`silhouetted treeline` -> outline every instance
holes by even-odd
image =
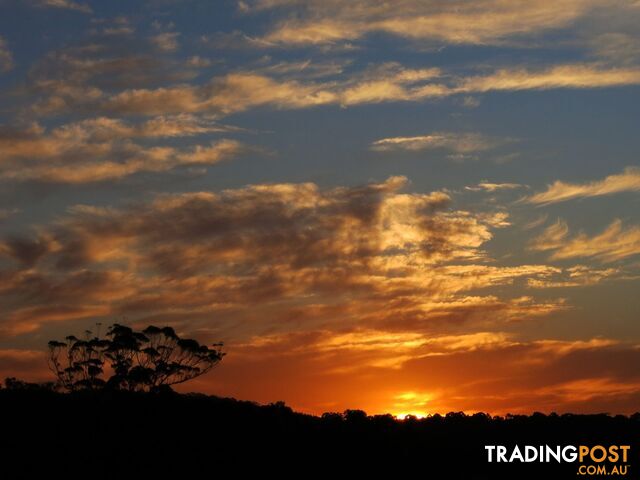
[[[255,471],[304,478],[321,473],[337,478],[348,472],[390,472],[390,478],[406,478],[399,475],[411,470],[420,479],[576,478],[577,464],[487,464],[484,445],[631,444],[632,469],[637,468],[640,416],[576,415],[545,415],[493,417],[483,414],[469,416],[459,413],[400,421],[389,415],[368,416],[360,410],[314,416],[294,412],[282,403],[262,406],[249,402],[196,394],[90,391],[64,394],[15,380],[0,391],[1,433],[1,478],[92,478],[137,479],[173,477],[179,479],[227,477],[235,478]]]

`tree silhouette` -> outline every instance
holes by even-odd
[[[49,341],[49,356],[48,360],[49,368],[53,371],[62,387],[71,391],[85,389],[95,389],[104,387],[107,383],[100,377],[104,372],[105,352],[111,343],[107,340],[102,340],[98,338],[87,340],[81,340],[72,335],[65,337],[65,342]]]
[[[140,332],[126,326],[115,324],[108,329],[105,338],[94,337],[82,340],[72,336],[66,337],[65,342],[50,341],[48,364],[63,388],[70,391],[110,388],[118,390],[139,391],[156,391],[168,388],[172,385],[182,383],[208,372],[221,361],[224,355],[221,342],[208,347],[194,340],[180,338],[172,328],[149,326]],[[102,379],[106,369],[112,375],[106,380]]]

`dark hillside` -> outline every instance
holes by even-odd
[[[488,464],[484,445],[562,445],[631,444],[631,469],[635,469],[640,415],[630,417],[599,415],[544,415],[496,417],[457,414],[399,421],[390,416],[368,416],[359,410],[316,417],[294,412],[283,404],[260,406],[253,403],[196,394],[182,395],[114,392],[62,394],[44,390],[0,390],[0,410],[2,414],[1,457],[5,478],[164,478],[167,474],[180,478],[215,478],[231,467],[234,477],[244,471],[292,473],[302,479],[314,472],[337,472],[344,470],[365,472],[393,470],[397,473],[412,469],[422,478],[492,479],[497,478],[575,478],[578,464]]]

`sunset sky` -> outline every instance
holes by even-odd
[[[314,414],[360,407],[369,413],[418,414],[485,411],[493,414],[560,411],[629,413],[638,409],[640,393],[640,10],[639,0],[215,0],[0,0],[0,377],[51,380],[44,357],[47,341],[115,322],[133,326],[166,325],[202,342],[224,341],[228,355],[215,371],[180,388],[261,402],[283,401],[298,410]]]

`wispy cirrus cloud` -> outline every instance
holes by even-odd
[[[466,98],[483,92],[559,89],[608,88],[640,84],[640,69],[632,62],[580,62],[532,67],[509,66],[478,74],[472,69],[452,71],[430,65],[406,66],[390,62],[358,69],[357,62],[349,66],[336,60],[317,65],[303,61],[276,61],[271,65],[223,69],[207,80],[198,77],[203,63],[201,56],[192,55],[193,62],[178,61],[175,57],[178,33],[158,24],[149,41],[134,41],[135,28],[125,15],[106,22],[96,21],[89,38],[77,45],[50,52],[31,69],[26,88],[29,100],[22,113],[36,117],[64,114],[88,115],[162,115],[189,112],[213,113],[225,115],[265,106],[278,109],[298,109],[329,105],[351,106],[389,102],[420,102],[460,95]],[[450,23],[443,31],[452,32],[459,19],[473,19],[464,29],[479,28],[479,18],[499,22],[514,22],[514,32],[525,32],[530,29],[515,25],[521,22],[539,26],[565,18],[569,22],[594,9],[595,3],[588,0],[575,0],[562,7],[539,1],[511,6],[495,0],[486,0],[481,7],[464,2],[424,4],[415,0],[404,0],[391,8],[386,2],[354,2],[347,6],[339,2],[284,3],[247,3],[243,10],[248,12],[273,8],[302,8],[314,21],[320,18],[341,22],[341,18],[359,18],[362,22],[390,27],[400,21]],[[80,5],[66,0],[45,0],[58,7]],[[294,25],[298,20],[285,20],[281,26]],[[487,35],[500,35],[494,28],[486,30]],[[419,32],[418,27],[399,29],[408,32]],[[464,42],[465,35],[455,34]],[[423,31],[434,32],[430,27]]]
[[[164,32],[151,36],[150,40],[153,45],[160,50],[166,52],[173,52],[177,51],[179,46],[178,42],[179,32]]]
[[[544,278],[529,278],[527,282],[528,286],[534,288],[572,288],[596,285],[609,280],[625,280],[636,277],[626,274],[621,268],[596,268],[584,265],[575,265],[564,270],[555,275]]]
[[[508,142],[508,140],[494,138],[477,133],[453,132],[436,132],[426,135],[407,137],[390,137],[374,141],[371,145],[371,149],[377,151],[416,151],[440,149],[447,150],[459,154],[470,154],[490,150]]]
[[[605,262],[613,262],[640,254],[640,227],[634,226],[625,228],[621,220],[615,220],[599,234],[592,236],[582,233],[571,236],[568,225],[561,219],[545,229],[543,233],[530,242],[530,249],[536,251],[552,251],[551,259],[558,260],[577,258],[591,258]]]
[[[628,167],[621,173],[608,176],[601,180],[580,184],[557,181],[548,186],[547,190],[533,195],[524,199],[525,202],[533,204],[543,205],[555,203],[581,198],[595,197],[616,194],[616,193],[640,191],[640,168],[636,167]]]
[[[372,33],[384,33],[413,40],[462,44],[495,44],[513,37],[532,35],[566,26],[590,12],[597,4],[589,0],[576,0],[555,4],[542,0],[523,2],[519,1],[506,3],[495,0],[486,0],[475,3],[459,1],[448,1],[425,2],[418,0],[401,0],[392,4],[378,0],[370,1],[359,0],[347,3],[335,0],[302,2],[295,0],[277,1],[260,0],[253,2],[244,2],[241,11],[248,12],[277,8],[286,17],[262,38],[267,42],[284,45],[317,45],[358,40]],[[287,13],[293,14],[287,19]]]
[[[199,78],[202,62],[177,61],[173,54],[177,32],[161,32],[154,52],[148,42],[140,42],[132,50],[129,36],[135,33],[126,17],[113,24],[114,29],[127,29],[126,35],[106,34],[103,27],[84,43],[49,52],[30,69],[26,90],[30,97],[29,102],[23,109],[23,114],[37,118],[59,114],[144,115],[159,115],[200,112],[227,115],[255,108],[299,109],[330,105],[350,106],[396,102],[418,102],[497,91],[606,88],[640,84],[640,68],[629,63],[620,68],[599,62],[587,62],[526,67],[511,66],[477,74],[473,70],[450,72],[443,68],[429,65],[407,66],[391,61],[359,68],[354,62],[338,60],[314,63],[307,61],[275,61],[219,72],[208,79]]]
[[[126,113],[133,113],[159,110],[208,111],[229,114],[261,106],[288,109],[296,109],[335,104],[346,106],[361,104],[418,100],[441,95],[442,86],[427,83],[442,74],[439,68],[407,68],[394,62],[384,64],[347,76],[340,80],[313,81],[308,78],[298,80],[290,75],[283,78],[277,71],[268,72],[264,67],[254,71],[240,71],[213,78],[204,86],[181,86],[166,89],[125,91],[114,97],[106,99],[100,108],[110,109]]]
[[[6,40],[0,35],[0,72],[6,72],[12,70],[14,66],[14,62],[12,53],[7,44]]]
[[[280,76],[285,78],[308,79],[315,79],[327,77],[335,77],[345,73],[346,68],[353,62],[350,60],[341,60],[313,61],[310,59],[298,61],[285,61],[273,62],[271,57],[266,56],[259,62],[265,65],[256,67],[254,71],[265,75],[276,76]]]
[[[322,84],[304,83],[292,80],[279,81],[266,76],[249,73],[235,73],[212,79],[210,83],[204,86],[179,86],[152,90],[146,89],[126,90],[114,96],[105,98],[97,104],[101,110],[122,114],[155,114],[189,112],[213,112],[229,114],[264,105],[269,105],[279,108],[301,108],[336,103],[337,98],[335,93],[325,89]]]
[[[475,191],[485,191],[491,193],[507,190],[514,190],[524,188],[528,186],[517,183],[495,183],[484,181],[476,185],[470,186],[466,186],[464,190]]]
[[[22,128],[0,127],[0,179],[19,181],[29,180],[62,183],[85,183],[118,179],[141,172],[164,172],[180,166],[211,165],[238,155],[245,149],[238,141],[226,139],[204,145],[179,148],[171,146],[143,146],[133,140],[146,138],[153,139],[194,136],[206,133],[226,131],[225,127],[191,115],[181,115],[172,117],[157,117],[137,124],[127,123],[121,120],[103,117],[63,125],[48,132],[37,123]]]
[[[199,68],[157,51],[146,41],[134,36],[135,30],[127,18],[123,16],[107,23],[97,23],[87,38],[73,45],[51,50],[33,64],[27,75],[25,84],[20,93],[29,101],[23,107],[23,116],[30,113],[36,118],[64,113],[79,115],[96,114],[99,102],[122,91],[143,88],[158,88],[167,84],[179,84],[197,77]]]
[[[62,9],[73,10],[85,13],[91,13],[93,12],[91,8],[88,4],[84,3],[79,3],[72,0],[31,0],[36,5],[42,7],[48,7]]]
[[[576,63],[578,64],[555,65],[536,69],[511,67],[497,70],[487,75],[470,76],[461,79],[453,90],[457,93],[477,93],[495,91],[544,90],[569,88],[580,89],[614,87],[640,84],[640,68],[634,66],[626,67],[612,67],[596,63]]]
[[[376,140],[370,145],[371,150],[379,152],[399,152],[403,151],[414,152],[437,150],[448,152],[447,158],[457,162],[480,158],[480,154],[493,150],[513,142],[512,139],[487,136],[479,133],[469,132],[434,132],[427,135],[404,137],[392,137]],[[483,186],[467,187],[468,190],[474,189],[496,190],[509,188],[507,183],[501,186],[497,184],[484,183]]]
[[[539,215],[526,223],[522,226],[523,230],[532,230],[539,227],[543,225],[547,222],[548,218],[548,214],[544,213]]]
[[[43,95],[31,106],[32,112],[42,115],[70,112],[94,111],[111,114],[132,115],[154,115],[201,112],[229,114],[263,106],[282,109],[299,109],[330,105],[350,106],[391,102],[418,102],[449,97],[453,95],[499,91],[541,90],[567,88],[581,89],[614,87],[640,84],[640,68],[614,69],[591,65],[563,65],[539,70],[521,69],[503,69],[486,75],[449,78],[445,80],[441,69],[433,68],[412,69],[395,64],[391,70],[385,65],[381,68],[349,75],[337,80],[316,81],[281,78],[251,71],[238,71],[214,77],[206,84],[173,84],[156,88],[126,88],[113,93],[105,90],[95,82],[41,79],[39,89]],[[192,74],[182,71],[171,74],[186,77]],[[78,70],[79,74],[86,75],[89,70]],[[122,70],[122,75],[131,75],[130,71]],[[141,72],[141,78],[149,75]],[[98,77],[102,83],[105,77]]]
[[[590,44],[593,56],[602,60],[621,65],[637,65],[640,58],[640,36],[622,32],[610,32],[597,35],[590,39]]]

